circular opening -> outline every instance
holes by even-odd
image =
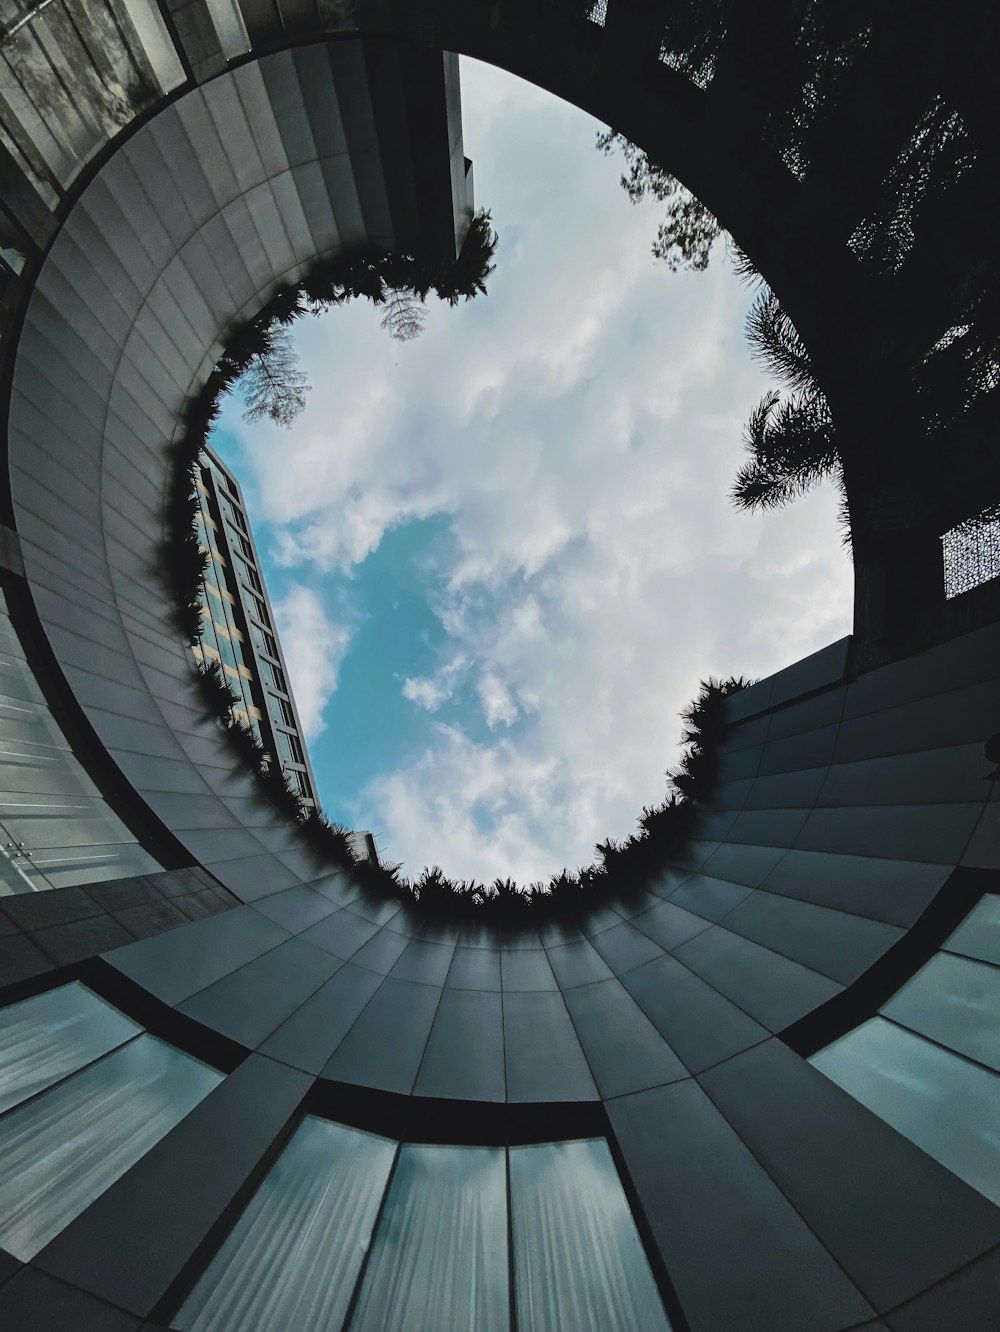
[[[291,430],[265,419],[248,426],[240,393],[228,399],[211,442],[244,487],[323,806],[339,824],[377,831],[383,855],[413,875],[436,863],[457,879],[535,881],[592,862],[597,839],[629,837],[643,808],[665,798],[664,769],[677,763],[681,711],[696,696],[701,675],[764,675],[848,632],[852,572],[837,530],[837,497],[829,486],[784,510],[749,516],[735,511],[727,494],[743,458],[743,424],[772,379],[751,360],[742,326],[756,293],[736,276],[724,239],[716,242],[708,271],[672,271],[649,252],[666,205],[650,196],[635,208],[618,185],[624,161],[597,148],[601,124],[566,103],[487,65],[462,61],[465,148],[475,160],[477,204],[490,209],[501,238],[486,295],[451,308],[429,296],[419,338],[395,342],[379,324],[385,309],[359,300],[294,326],[300,366],[311,389]]]

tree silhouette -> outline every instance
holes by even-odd
[[[412,340],[419,336],[425,325],[427,310],[422,298],[411,289],[399,288],[387,292],[385,303],[385,311],[380,321],[380,326],[387,331],[394,340],[404,342]]]
[[[683,74],[702,90],[706,89],[714,74],[718,54],[726,32],[728,0],[676,0],[665,9],[661,42],[660,61]]]
[[[608,155],[616,147],[623,153],[628,169],[621,177],[621,184],[635,205],[648,194],[666,204],[666,218],[659,225],[656,239],[651,247],[654,257],[665,262],[672,273],[684,266],[702,272],[708,267],[712,246],[723,230],[713,214],[673,176],[655,163],[640,149],[623,135],[610,130],[597,136],[597,146]]]
[[[834,425],[823,395],[800,395],[782,402],[778,390],[769,390],[755,409],[744,429],[743,439],[750,456],[738,472],[732,490],[732,498],[738,507],[749,510],[781,507],[806,493],[827,476],[839,475],[840,458],[836,447]]]
[[[289,429],[304,407],[306,393],[311,390],[304,373],[300,371],[290,329],[283,325],[275,324],[268,328],[263,336],[261,349],[254,352],[242,376],[242,384],[245,400],[244,421],[251,422],[267,417],[279,425]]]
[[[767,391],[744,427],[743,440],[750,456],[737,473],[730,495],[738,508],[750,510],[780,507],[806,493],[827,476],[843,481],[835,429],[827,401],[815,379],[808,350],[773,292],[766,288],[757,298],[748,315],[746,329],[753,356],[764,365],[792,391],[792,396],[783,400],[778,390]],[[845,503],[841,516],[849,535],[849,520]]]

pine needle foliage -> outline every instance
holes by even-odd
[[[380,320],[380,326],[387,331],[394,340],[402,342],[411,341],[420,335],[425,325],[427,311],[424,303],[415,292],[403,288],[389,291],[385,301],[385,311]]]
[[[253,353],[241,377],[241,385],[245,400],[244,421],[252,422],[266,418],[287,429],[291,427],[305,405],[306,395],[311,389],[299,365],[289,325],[275,317],[274,323],[261,333],[262,348]]]
[[[882,352],[889,366],[911,380],[917,412],[905,425],[906,446],[886,436],[872,458],[852,452],[856,520],[881,539],[891,539],[902,524],[943,522],[1000,493],[1000,472],[995,445],[1000,419],[1000,303],[996,299],[998,263],[978,223],[965,250],[955,237],[955,218],[971,207],[979,218],[992,216],[989,181],[977,167],[977,128],[957,90],[929,95],[878,185],[866,192],[867,207],[846,240],[864,275],[918,303],[920,274],[932,275],[926,308],[941,310],[941,325],[929,339],[921,311],[910,330],[899,326]],[[828,172],[843,146],[840,112],[869,74],[864,69],[880,23],[867,0],[789,0],[767,9],[768,45],[756,53],[762,145],[800,182],[822,163]],[[747,423],[744,438],[748,453],[731,493],[738,507],[755,510],[785,505],[829,477],[839,485],[844,542],[853,542],[852,519],[843,480],[843,460],[854,441],[837,436],[829,407],[805,347],[774,294],[765,289],[751,311],[747,329],[753,355],[769,368],[788,395],[766,394]],[[672,174],[619,132],[598,134],[598,149],[625,157],[621,184],[634,203],[651,196],[665,205],[652,250],[671,270],[707,268],[721,224]],[[738,59],[737,25],[753,24],[753,8],[739,0],[674,0],[644,7],[659,16],[660,61],[704,91],[714,77],[719,59]],[[755,265],[730,237],[726,244],[739,276],[751,284],[761,281]],[[953,463],[930,482],[906,461],[927,456],[949,457]]]
[[[174,617],[179,631],[192,645],[200,639],[203,580],[209,558],[198,536],[196,486],[199,456],[220,414],[223,397],[242,381],[246,394],[245,420],[268,418],[288,428],[303,407],[309,387],[296,361],[289,330],[296,320],[362,296],[377,304],[390,303],[387,328],[391,336],[415,336],[413,315],[431,290],[452,305],[485,293],[498,241],[488,210],[475,215],[459,257],[451,263],[365,247],[315,266],[298,285],[281,288],[255,318],[233,329],[211,375],[189,404],[184,437],[176,447],[164,516],[164,561],[174,592]],[[402,313],[393,314],[392,302],[409,311],[408,326]]]
[[[183,469],[181,483],[173,486],[169,492],[165,515],[165,535],[164,548],[165,562],[171,573],[175,589],[173,604],[175,622],[180,633],[192,645],[200,638],[202,619],[202,588],[210,557],[202,545],[195,518],[195,509],[189,498],[195,487],[196,462]]]

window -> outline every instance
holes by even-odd
[[[522,1328],[573,1328],[575,1332],[602,1332],[611,1328],[640,1328],[647,1332],[670,1328],[606,1141],[586,1140],[510,1148],[510,1187],[518,1325]]]
[[[266,630],[251,622],[250,627],[252,641],[258,650],[273,657],[277,656],[276,644],[272,635]]]
[[[254,616],[260,621],[262,625],[267,626],[269,621],[263,600],[248,590],[246,598],[248,606]]]
[[[1000,1139],[995,1128],[1000,1119],[1000,1045],[996,1036],[1000,1013],[1000,948],[997,943],[1000,897],[988,896],[974,909],[935,956],[881,1008],[880,1013],[811,1057],[813,1065],[898,1131],[1000,1206]]]
[[[17,1101],[0,1118],[0,1244],[20,1260],[28,1261],[114,1183],[222,1081],[222,1074],[147,1034],[81,986],[73,985],[36,997],[0,1014],[6,1034],[12,1036]]]
[[[246,583],[258,593],[262,594],[263,590],[261,582],[255,569],[249,564],[241,560],[239,566],[239,574]]]
[[[73,983],[0,1010],[0,1113],[5,1112],[139,1034],[142,1029],[78,982]]]
[[[245,1327],[258,1332],[340,1332],[351,1309],[347,1332],[382,1332],[386,1329],[474,1329],[478,1332],[510,1332],[515,1298],[518,1328],[550,1332],[669,1332],[668,1322],[606,1142],[590,1140],[513,1148],[402,1143],[310,1117],[303,1121],[171,1323],[185,1332],[224,1332]]]
[[[246,523],[241,511],[238,507],[223,495],[220,495],[221,505],[224,514],[230,523],[242,532],[246,533]]]
[[[216,622],[217,639],[220,655],[223,662],[236,672],[237,666],[237,660],[233,645],[227,630]]]
[[[272,714],[277,722],[290,727],[294,727],[295,723],[294,717],[290,703],[284,699],[269,695]]]
[[[252,1327],[255,1332],[330,1332],[341,1327],[365,1255],[397,1147],[394,1142],[312,1117],[305,1119],[171,1324],[188,1332],[223,1332]]]
[[[283,673],[280,667],[268,661],[261,662],[263,678],[266,682],[283,693],[287,694],[287,688]]]
[[[510,1327],[505,1154],[501,1147],[449,1147],[403,1144],[351,1323],[352,1332],[375,1332],[412,1325],[415,1298],[425,1307],[425,1325],[441,1328],[474,1328],[478,1332],[505,1332]]]
[[[275,733],[280,756],[289,762],[301,765],[305,763],[301,744],[296,736],[280,730]]]

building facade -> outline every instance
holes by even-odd
[[[317,806],[315,783],[266,586],[261,575],[256,545],[238,480],[211,448],[205,447],[199,464],[197,525],[201,544],[209,559],[203,582],[201,637],[192,649],[198,662],[218,665],[237,700],[233,715],[252,730],[271,760],[281,767],[289,783],[308,808]]]
[[[980,155],[948,202],[976,238],[991,177],[993,32],[987,20],[875,5],[829,67],[852,72],[817,119],[801,6],[725,7],[709,76],[692,85],[658,5],[366,0],[358,5],[176,0],[86,8],[106,41],[84,41],[80,5],[55,1],[5,12],[3,146],[6,468],[2,584],[33,679],[101,794],[152,845],[161,871],[1,898],[0,1321],[6,1329],[550,1328],[904,1332],[995,1326],[1000,1257],[996,1143],[999,812],[982,746],[1000,727],[1000,632],[991,583],[949,599],[912,555],[955,524],[988,500],[989,452],[949,452],[970,504],[933,468],[936,510],[885,505],[902,533],[892,550],[858,526],[858,632],[731,699],[716,791],[691,843],[653,883],[580,919],[517,932],[428,919],[319,864],[294,827],[265,806],[199,704],[162,569],[163,498],[178,424],[236,326],[320,258],[369,243],[404,248],[433,215],[454,251],[464,169],[448,50],[494,61],[595,112],[680,173],[755,257],[828,374],[836,418],[860,435],[915,420],[910,381],[890,360],[896,348],[940,342],[960,293],[995,288],[964,250],[942,266],[931,197],[890,280],[857,256],[879,200],[897,201],[910,138],[929,106],[954,105]],[[777,53],[804,77],[747,83]],[[135,90],[134,101],[89,92],[96,78]],[[850,338],[837,338],[858,308],[879,314]]]

